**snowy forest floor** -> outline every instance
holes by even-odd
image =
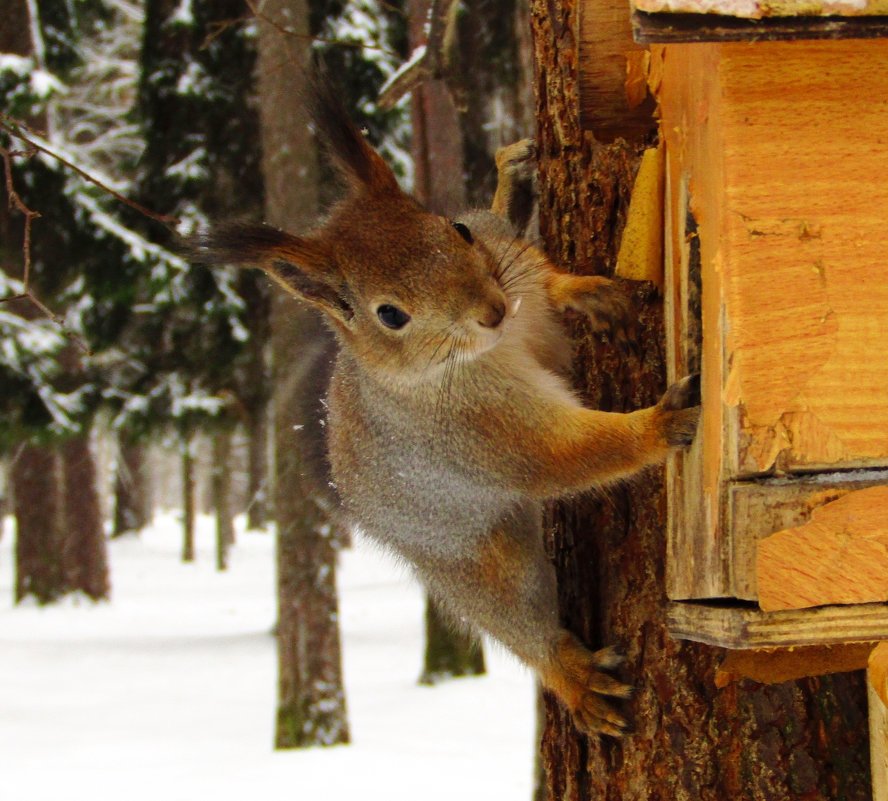
[[[179,560],[180,536],[177,518],[167,514],[139,536],[109,542],[113,600],[98,605],[71,598],[53,607],[13,606],[13,530],[9,519],[0,544],[0,801],[158,801],[263,801],[385,799],[528,801],[531,797],[534,744],[534,697],[532,676],[499,651],[486,648],[489,677],[451,681],[432,688],[417,686],[422,654],[422,594],[405,572],[363,543],[343,553],[339,578],[345,678],[352,746],[275,753],[271,746],[276,692],[274,561],[272,536],[239,530],[228,573],[214,571],[212,521],[207,517],[199,519],[197,563],[184,566]]]

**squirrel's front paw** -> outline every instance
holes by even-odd
[[[631,697],[632,688],[602,671],[612,670],[622,663],[624,656],[617,648],[609,647],[593,653],[584,647],[573,635],[565,633],[557,644],[549,666],[540,673],[543,685],[557,696],[570,712],[578,728],[588,735],[605,734],[619,738],[632,730],[629,722],[615,707],[607,696],[624,699]]]
[[[570,297],[565,305],[586,315],[594,332],[608,332],[615,343],[623,350],[628,349],[632,340],[630,332],[631,322],[631,305],[628,294],[620,284],[607,278],[596,276],[576,276]]]
[[[693,374],[671,385],[656,406],[663,416],[663,435],[669,447],[686,447],[691,444],[696,433],[701,410],[700,374]]]

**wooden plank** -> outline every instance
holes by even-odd
[[[803,608],[828,604],[852,604],[888,600],[888,486],[879,486],[855,491],[813,510],[810,522],[780,531],[758,542],[756,568],[759,604],[764,611]]]
[[[714,266],[718,259],[716,231],[720,230],[723,188],[721,179],[720,100],[711,83],[719,55],[716,46],[668,47],[651,48],[651,73],[661,111],[661,140],[666,146],[665,251],[666,270],[667,370],[670,381],[693,372],[702,372],[703,422],[691,450],[671,457],[667,471],[668,520],[667,529],[667,595],[672,600],[717,597],[728,595],[726,539],[722,522],[722,433],[724,426],[721,399],[724,370],[719,338],[722,283]]]
[[[836,500],[850,492],[880,485],[888,485],[888,470],[876,471],[858,471],[735,482],[729,485],[727,499],[727,528],[729,533],[730,579],[729,595],[737,598],[756,601],[758,597],[756,570],[757,543],[774,532],[808,523],[814,509]]]
[[[673,13],[649,13],[635,10],[632,15],[632,29],[635,40],[641,44],[699,42],[718,42],[843,39],[876,38],[888,36],[888,17],[881,16],[859,17],[804,17],[743,19],[717,14]]]
[[[888,643],[881,643],[870,656],[868,671],[868,691],[873,801],[888,801]]]
[[[631,0],[631,5],[634,10],[652,13],[662,12],[676,14],[686,13],[738,19],[788,19],[808,17],[854,18],[885,15],[888,11],[888,2],[884,0]]]
[[[822,607],[814,609],[765,612],[752,607],[740,606],[725,606],[713,603],[673,602],[667,606],[667,626],[671,636],[731,649],[766,648],[864,642],[888,639],[888,604],[868,604]]]
[[[888,360],[878,358],[888,335],[888,273],[884,265],[888,234],[880,210],[888,205],[888,150],[882,144],[888,137],[888,83],[888,41],[871,40],[852,42],[806,42],[721,45],[718,71],[721,96],[725,202],[720,242],[723,253],[725,318],[723,345],[730,368],[722,395],[734,434],[727,453],[733,478],[770,472],[879,466],[888,466]]]
[[[715,682],[717,687],[722,688],[735,681],[750,679],[763,684],[774,684],[809,677],[866,669],[871,652],[876,644],[871,642],[849,644],[810,646],[789,648],[734,650],[727,652],[724,660],[716,671]]]
[[[581,0],[577,16],[579,118],[583,128],[591,131],[600,142],[610,142],[619,137],[632,141],[639,141],[656,128],[654,113],[656,105],[648,90],[646,73],[647,51],[633,40],[628,7],[624,0]]]

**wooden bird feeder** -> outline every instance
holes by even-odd
[[[653,140],[652,129],[658,126],[662,181],[640,176],[632,203],[650,209],[652,190],[663,214],[641,213],[634,217],[662,230],[662,239],[633,230],[629,242],[647,242],[644,256],[631,252],[617,265],[662,264],[662,273],[648,276],[664,289],[669,381],[699,370],[702,374],[703,418],[693,449],[672,459],[668,469],[667,590],[672,635],[737,650],[730,663],[740,674],[777,680],[870,666],[872,726],[884,734],[888,645],[873,646],[888,637],[888,38],[888,2],[881,0],[637,0],[631,9],[621,0],[583,0],[580,13],[579,118],[596,139]],[[875,798],[888,799],[885,738],[874,738]],[[651,258],[653,241],[662,242],[662,252]]]

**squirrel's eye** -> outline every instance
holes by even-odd
[[[470,229],[463,223],[455,221],[451,223],[452,226],[469,245],[473,244],[474,240]]]
[[[388,328],[396,330],[405,326],[411,320],[410,315],[395,306],[388,304],[383,304],[377,308],[377,315],[381,323]]]

